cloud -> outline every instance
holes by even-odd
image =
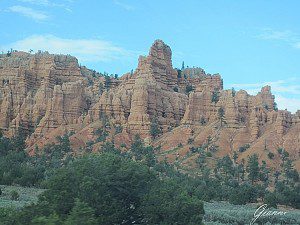
[[[36,5],[49,6],[50,4],[51,3],[47,0],[18,0],[21,2],[28,3]]]
[[[280,105],[280,109],[287,109],[292,112],[294,113],[298,110],[300,110],[300,99],[292,98],[287,98],[277,94],[275,99],[278,105],[279,107]]]
[[[59,4],[52,1],[46,0],[19,0],[19,2],[21,2],[26,3],[43,7],[59,7],[65,9],[67,11],[71,12],[72,10],[70,8],[69,4],[70,4],[74,2],[73,1],[67,0],[61,1],[64,2],[64,3],[60,3]],[[66,5],[65,2],[66,3],[70,3]]]
[[[131,11],[135,9],[133,6],[126,4],[117,0],[113,0],[114,4],[128,11]]]
[[[298,42],[294,44],[294,47],[300,49],[300,42]]]
[[[299,80],[296,78],[289,78],[291,79],[283,80],[273,81],[261,83],[241,84],[233,84],[230,86],[240,88],[245,88],[251,92],[252,93],[258,93],[256,92],[260,91],[261,87],[264,86],[268,85],[272,87],[272,91],[275,92],[279,92],[279,93],[283,92],[287,94],[291,94],[300,95],[300,85],[294,83],[295,80]]]
[[[288,30],[284,31],[277,31],[270,29],[264,29],[264,31],[260,34],[257,37],[261,39],[268,40],[280,40],[289,41],[294,39],[295,34]]]
[[[286,108],[292,112],[294,112],[298,109],[300,109],[300,79],[298,78],[288,78],[290,79],[282,80],[272,81],[261,83],[236,84],[232,84],[229,86],[239,89],[245,89],[249,94],[254,95],[261,91],[261,87],[267,85],[271,86],[272,90],[272,93],[276,94],[275,95],[276,101],[280,109],[286,109]]]
[[[105,62],[114,60],[118,59],[131,57],[134,55],[133,52],[124,49],[115,45],[110,42],[99,39],[70,39],[60,38],[53,35],[34,35],[21,40],[17,41],[1,48],[1,50],[5,51],[11,48],[22,51],[27,51],[30,49],[36,50],[49,51],[50,53],[63,54],[70,54],[76,56],[80,62]]]
[[[284,42],[288,44],[294,48],[299,48],[300,50],[300,39],[299,35],[289,30],[279,31],[271,29],[267,28],[269,29],[263,29],[261,33],[255,37],[262,40],[276,41],[280,41]]]
[[[15,13],[17,13],[23,16],[33,19],[37,21],[43,21],[49,18],[47,14],[44,12],[35,10],[29,7],[25,7],[17,5],[15,6],[13,6],[9,7],[8,11]]]

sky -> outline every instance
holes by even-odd
[[[136,68],[139,55],[147,55],[151,44],[157,39],[161,39],[172,48],[173,56],[173,66],[180,68],[183,61],[190,67],[194,66],[203,68],[208,74],[220,73],[224,81],[224,88],[246,89],[250,94],[255,94],[265,85],[270,85],[276,101],[280,109],[287,109],[293,112],[300,108],[300,0],[253,0],[249,1],[241,0],[132,0],[0,0],[0,50],[5,52],[11,48],[18,50],[29,51],[47,50],[51,53],[71,54],[79,59],[80,64],[98,71],[121,75]]]

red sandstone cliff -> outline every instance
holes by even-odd
[[[158,39],[153,44],[147,57],[140,57],[138,67],[132,74],[128,73],[118,79],[112,78],[106,79],[95,72],[79,66],[76,58],[70,56],[56,55],[45,53],[31,54],[20,52],[15,52],[10,56],[0,55],[0,127],[6,135],[12,135],[22,127],[31,135],[27,138],[28,150],[33,149],[55,141],[55,137],[72,131],[71,141],[74,148],[84,147],[88,143],[92,144],[96,150],[101,144],[97,140],[97,129],[106,126],[103,122],[104,117],[111,123],[107,129],[110,134],[108,139],[114,140],[117,145],[124,143],[128,145],[135,134],[140,134],[149,143],[162,146],[160,156],[173,160],[179,156],[183,164],[193,157],[186,157],[190,147],[204,145],[210,136],[212,145],[218,147],[214,154],[217,158],[232,153],[240,147],[249,144],[250,148],[238,155],[240,160],[254,153],[259,154],[261,160],[266,160],[270,166],[275,166],[279,159],[269,160],[267,156],[269,152],[275,153],[279,147],[285,148],[290,154],[298,170],[300,170],[299,154],[300,150],[300,110],[295,115],[287,111],[275,110],[274,97],[269,86],[263,87],[257,95],[253,96],[242,90],[236,91],[223,89],[223,82],[219,74],[213,75],[207,74],[201,68],[188,68],[180,71],[173,68],[171,48]],[[162,131],[160,136],[153,140],[149,133],[150,127],[154,120]],[[122,127],[122,132],[115,132],[116,126]],[[219,114],[222,107],[222,116]],[[181,143],[183,147],[178,148]]]

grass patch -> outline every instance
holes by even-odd
[[[0,197],[0,208],[4,208],[2,207],[8,208],[12,207],[13,208],[20,208],[35,202],[38,200],[38,195],[42,193],[45,189],[29,188],[28,187],[12,186],[0,185],[2,191],[2,195]],[[11,193],[12,191],[16,191],[19,195],[19,196],[18,200],[11,200]]]
[[[229,225],[249,224],[252,219],[257,207],[261,205],[254,205],[250,204],[246,205],[236,205],[230,204],[226,202],[210,202],[212,203],[205,202],[204,207],[205,211],[204,222],[207,225]],[[261,220],[262,224],[283,224],[296,225],[300,224],[300,210],[294,209],[288,209],[284,210],[280,209],[268,209],[271,211],[282,211],[287,212],[286,215],[280,216],[273,216],[265,217]]]

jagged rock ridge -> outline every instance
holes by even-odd
[[[281,110],[277,110],[270,86],[263,87],[255,97],[244,91],[224,90],[221,76],[208,74],[201,68],[187,68],[182,70],[174,69],[172,63],[172,53],[170,47],[160,40],[156,40],[152,46],[147,57],[141,56],[139,60],[138,67],[134,72],[125,74],[119,79],[97,76],[96,72],[79,66],[76,57],[43,53],[32,54],[21,52],[13,52],[10,56],[0,55],[0,128],[8,135],[13,135],[18,129],[22,128],[31,133],[27,140],[28,149],[33,149],[35,145],[41,146],[55,140],[56,136],[70,131],[74,133],[71,138],[73,147],[78,148],[95,139],[95,131],[104,124],[100,123],[104,115],[114,124],[123,127],[122,132],[113,137],[116,144],[129,142],[135,134],[139,134],[147,141],[155,145],[161,145],[163,151],[173,149],[179,144],[184,144],[183,148],[175,154],[185,155],[191,145],[187,139],[193,139],[193,145],[200,146],[207,141],[207,137],[212,137],[214,143],[220,150],[215,154],[219,156],[233,153],[233,151],[246,144],[251,144],[249,150],[241,154],[240,159],[253,153],[257,153],[268,162],[267,153],[276,151],[277,147],[284,147],[289,151],[299,169],[300,117],[300,110],[295,114]],[[161,136],[152,141],[149,133],[150,127],[154,120],[162,131]]]

